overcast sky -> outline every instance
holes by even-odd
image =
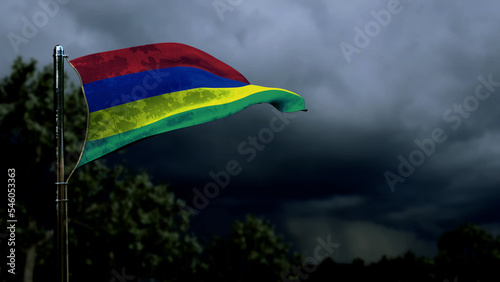
[[[443,231],[465,222],[472,222],[500,235],[500,189],[500,130],[498,109],[500,105],[500,22],[498,1],[392,1],[262,0],[146,1],[43,1],[9,0],[1,3],[0,76],[8,75],[15,55],[37,59],[40,67],[51,63],[54,45],[62,44],[71,59],[93,53],[153,43],[174,42],[188,44],[211,54],[238,70],[253,84],[289,89],[304,97],[309,112],[277,114],[270,105],[255,105],[225,119],[156,136],[105,158],[111,163],[123,161],[137,168],[147,168],[157,180],[168,182],[177,195],[198,211],[193,222],[199,235],[223,233],[233,221],[250,212],[268,218],[294,247],[306,257],[312,257],[319,238],[340,244],[331,255],[336,261],[349,262],[358,256],[371,263],[383,255],[398,256],[409,248],[420,255],[435,255],[437,238]],[[219,191],[204,200],[195,190],[207,197],[204,187],[214,181],[211,174],[219,175]],[[75,72],[66,64],[70,79],[77,83]],[[229,170],[234,173],[224,187],[224,174]]]

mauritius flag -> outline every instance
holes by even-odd
[[[269,103],[282,112],[291,112],[305,110],[303,98],[292,92],[282,89],[264,87],[250,84],[246,78],[233,68],[201,50],[180,43],[161,43],[122,49],[93,54],[74,59],[69,62],[79,74],[88,108],[87,131],[86,141],[78,166],[83,165],[138,140],[169,131],[224,118],[256,103]]]

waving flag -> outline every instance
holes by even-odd
[[[250,84],[245,77],[233,68],[201,50],[180,43],[161,43],[134,47],[88,55],[71,60],[70,63],[79,74],[88,107],[88,121],[86,142],[78,166],[83,165],[138,140],[169,131],[224,118],[256,103],[269,103],[279,110],[285,112],[291,112],[305,110],[304,101],[299,95],[283,89],[263,87]]]

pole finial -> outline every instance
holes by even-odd
[[[62,45],[58,44],[54,47],[54,56],[64,56],[64,49],[63,49]]]

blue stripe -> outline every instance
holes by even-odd
[[[202,87],[211,88],[242,87],[248,84],[242,82],[218,76],[207,71],[193,67],[172,67],[162,69],[146,71],[104,79],[85,84],[84,86],[85,94],[89,108],[89,112],[93,112],[119,105],[163,94]]]

